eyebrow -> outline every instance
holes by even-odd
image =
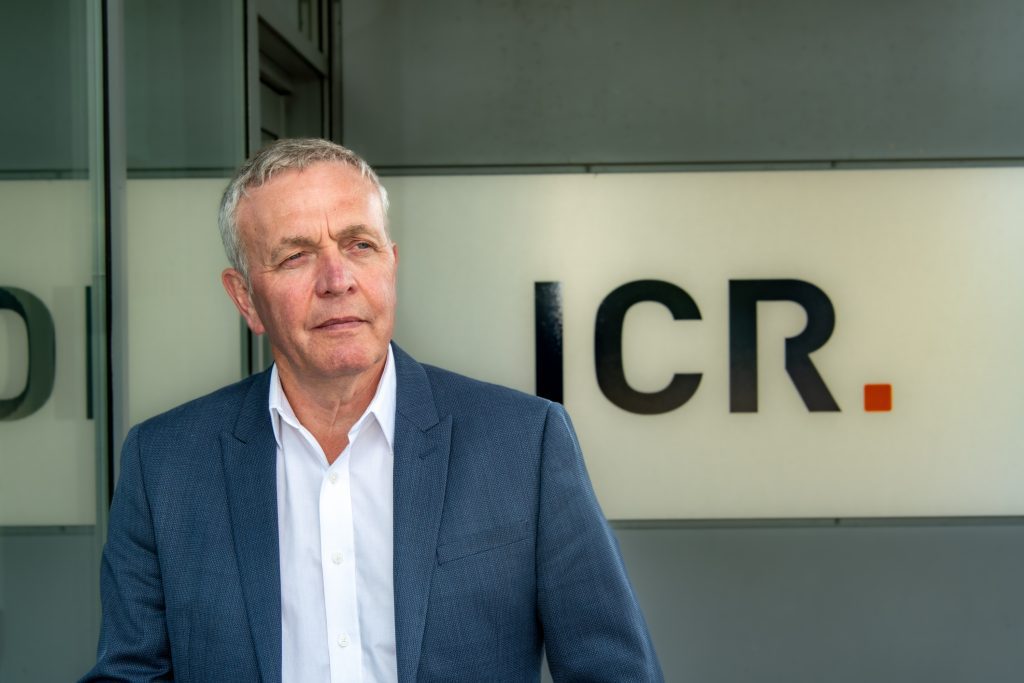
[[[370,227],[363,224],[355,224],[342,229],[337,235],[331,234],[331,240],[338,241],[362,235],[374,236],[374,232]]]
[[[271,252],[270,263],[276,263],[287,250],[296,247],[316,248],[320,246],[320,241],[306,236],[300,235],[296,236],[288,236],[281,239]],[[363,224],[355,224],[345,228],[336,235],[331,235],[332,241],[340,241],[363,235],[374,237],[374,230]]]
[[[272,250],[270,256],[270,260],[272,263],[277,261],[285,252],[294,247],[316,247],[319,243],[318,241],[305,236],[289,236],[281,239],[278,243]]]

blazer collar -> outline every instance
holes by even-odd
[[[398,680],[415,681],[419,664],[429,593],[436,561],[436,546],[446,488],[452,422],[451,415],[439,416],[433,393],[425,369],[394,344],[397,378],[397,398],[394,453],[394,595]]]
[[[222,458],[235,548],[249,623],[263,682],[281,683],[281,621],[279,553],[276,490],[276,445],[271,424],[268,403],[270,372],[266,371],[250,379],[234,429],[221,435]]]

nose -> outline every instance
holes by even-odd
[[[343,255],[336,251],[328,249],[321,253],[318,258],[318,269],[316,287],[318,296],[328,296],[340,294],[351,290],[354,285],[354,280],[351,265],[347,263]]]

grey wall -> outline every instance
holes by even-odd
[[[76,680],[90,668],[95,661],[99,622],[99,563],[94,527],[7,528],[0,528],[0,681],[7,683],[38,683]]]
[[[669,681],[792,683],[954,683],[1019,681],[1024,668],[1024,591],[1019,587],[1024,573],[1024,527],[1018,519],[1000,520],[905,520],[804,523],[618,525],[617,534]]]
[[[1016,1],[847,0],[654,0],[476,1],[346,0],[343,4],[344,140],[386,173],[474,172],[553,172],[640,168],[763,168],[811,166],[1022,163],[1024,155],[1024,4]],[[1024,521],[1016,519],[820,520],[757,522],[659,522],[619,524],[616,530],[669,681],[816,683],[958,683],[1018,681],[1024,668]]]
[[[491,2],[452,0],[423,3],[398,0],[347,0],[343,3],[344,139],[379,166],[400,168],[461,165],[628,164],[927,159],[999,159],[1024,157],[1024,40],[1024,4],[1013,0],[862,0],[729,0],[592,0]]]

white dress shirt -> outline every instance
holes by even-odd
[[[330,467],[321,448],[309,431],[300,424],[283,391],[276,365],[271,374],[269,405],[277,447],[276,471],[282,614],[282,683],[397,682],[393,576],[393,445],[396,399],[396,382],[393,354],[389,345],[385,369],[372,402],[348,433],[348,445]]]

